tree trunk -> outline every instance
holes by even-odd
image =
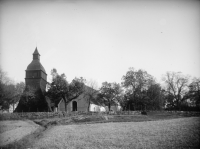
[[[111,105],[109,101],[108,106],[109,111],[110,111]]]
[[[89,98],[88,104],[87,111],[90,112],[90,100]]]
[[[15,108],[14,104],[15,105],[13,102],[13,114],[14,112]]]
[[[64,94],[63,97],[65,104],[65,110],[67,113],[67,103],[68,105],[66,98]]]
[[[45,99],[47,103],[48,107],[48,111],[52,112],[51,105],[51,99],[50,101],[49,97],[45,96]]]

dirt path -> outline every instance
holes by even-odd
[[[37,130],[40,126],[29,120],[25,121],[0,121],[0,146],[3,146],[19,140],[25,136],[32,133]]]

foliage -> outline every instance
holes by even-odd
[[[52,79],[52,83],[51,81],[49,89],[46,94],[46,95],[50,97],[51,98],[51,102],[56,103],[54,102],[58,102],[56,101],[61,99],[59,98],[65,98],[65,96],[67,93],[69,89],[69,85],[66,79],[66,78],[65,74],[61,74],[61,75],[58,74],[56,69],[52,69],[51,71]]]
[[[15,86],[11,84],[7,85],[3,84],[1,84],[1,96],[0,105],[3,107],[0,107],[4,110],[10,109],[9,108],[9,107],[11,103],[13,98],[14,98],[14,94]]]
[[[128,72],[122,77],[123,82],[122,83],[124,87],[128,89],[128,90],[134,94],[134,93],[136,90],[143,91],[141,90],[146,90],[151,83],[154,82],[154,81],[153,77],[146,72],[147,71],[141,70],[141,69],[137,71],[133,68],[130,68]]]
[[[195,107],[199,109],[197,110],[200,110],[200,78],[193,78],[192,82],[189,84],[189,90],[186,95],[185,98],[189,100],[188,102],[191,103],[189,104]]]
[[[121,85],[114,82],[114,83],[103,82],[102,85],[102,87],[100,89],[99,97],[104,99],[104,102],[107,106],[108,104],[108,108],[110,112],[111,104],[123,103],[121,102],[123,102],[122,97],[122,90],[120,86]]]
[[[13,109],[14,109],[14,104],[18,102],[19,102],[20,99],[24,91],[25,87],[25,83],[23,82],[19,82],[21,83],[17,83],[15,86],[14,92],[14,96],[11,101],[11,102],[9,103],[13,105]]]
[[[32,87],[28,86],[26,86],[26,87],[22,95],[21,95],[19,103],[17,108],[16,108],[15,112],[40,112],[47,111],[47,104],[44,97],[43,93],[41,89],[36,89]]]
[[[22,94],[25,87],[25,86],[24,82],[17,83],[16,86],[13,82],[8,76],[7,78],[7,74],[0,69],[0,109],[4,110],[8,110],[11,104],[12,105],[13,105],[18,102]]]
[[[85,81],[86,81],[85,79],[81,77],[80,78],[76,78],[76,76],[69,85],[69,90],[66,97],[67,97],[67,102],[69,102],[76,98],[81,94],[84,92]]]
[[[124,100],[126,100],[126,106],[124,107],[124,111],[125,109],[134,110],[139,110],[146,109],[147,107],[152,110],[157,110],[162,108],[163,104],[161,93],[161,88],[159,84],[155,82],[155,79],[149,74],[145,71],[140,69],[138,71],[133,68],[130,68],[128,72],[122,78],[123,82],[122,83],[123,87],[127,90],[125,92],[125,96]]]
[[[163,108],[164,104],[164,93],[163,95],[164,89],[163,91],[160,85],[161,84],[156,83],[152,84],[151,84],[148,89],[147,92],[148,104],[151,108],[153,110],[161,110]]]

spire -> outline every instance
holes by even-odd
[[[33,60],[40,60],[40,55],[37,49],[37,47],[36,47],[34,52],[33,55]]]
[[[32,54],[39,54],[40,55],[37,49],[37,48],[36,46],[34,53]]]

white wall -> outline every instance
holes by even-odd
[[[90,104],[90,111],[95,112],[105,112],[106,110],[106,108],[102,106],[99,106],[94,104]]]

